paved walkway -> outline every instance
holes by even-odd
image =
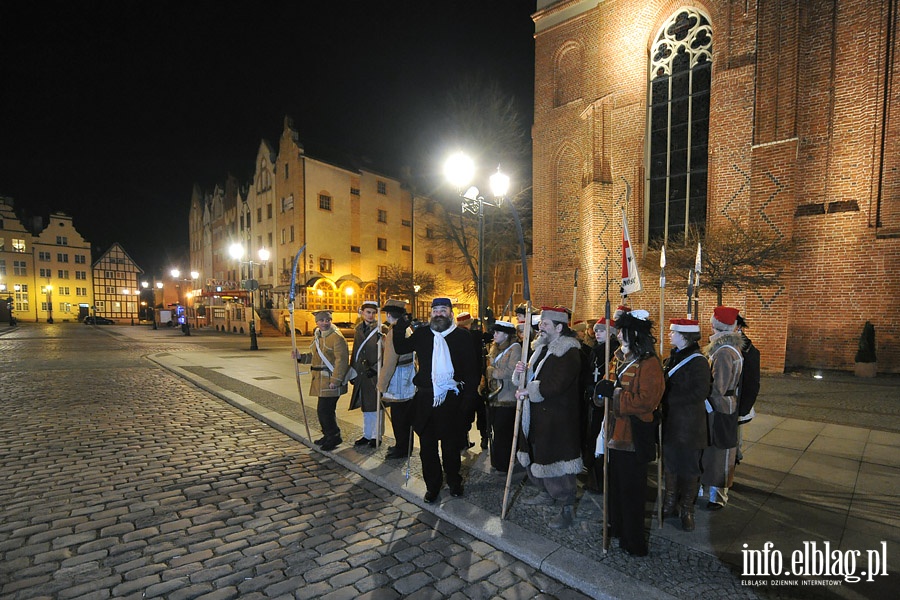
[[[380,486],[144,358],[148,351],[200,349],[191,339],[156,337],[152,345],[140,344],[117,329],[62,324],[29,324],[0,334],[0,526],[0,600],[101,600],[107,598],[185,600],[394,600],[552,599],[582,600],[585,596]]]
[[[652,522],[649,558],[633,558],[614,547],[604,554],[600,538],[600,496],[580,493],[575,526],[561,533],[544,526],[553,509],[513,504],[506,521],[499,518],[503,480],[491,474],[482,454],[477,451],[466,456],[466,496],[457,500],[444,491],[437,505],[425,505],[421,499],[425,490],[415,456],[408,475],[405,463],[384,460],[384,449],[359,451],[351,445],[360,432],[361,414],[346,412],[347,400],[341,399],[339,415],[346,442],[328,455],[351,470],[592,597],[638,598],[895,598],[895,567],[900,547],[900,451],[900,377],[864,380],[842,373],[828,373],[816,380],[811,374],[764,376],[758,416],[744,427],[744,459],[738,469],[729,507],[715,514],[697,507],[697,531],[686,534],[677,524]],[[148,358],[299,440],[308,443],[288,341],[268,339],[257,353],[190,349],[156,354]],[[822,575],[809,577],[816,586],[792,587],[805,582],[786,574],[811,560],[792,566],[792,553],[806,550],[840,551],[845,561],[859,551],[858,564],[845,563],[844,571],[859,574],[869,568],[867,558],[886,557],[888,575],[879,575],[856,583]],[[753,554],[775,569],[774,555],[783,558],[782,576],[767,580],[747,576],[748,551],[760,551],[771,543],[769,554]],[[312,439],[318,437],[314,398],[306,397],[308,381],[300,377]],[[115,335],[172,336],[172,331],[151,332],[141,328],[116,328]],[[871,428],[848,426],[857,411],[880,426]],[[835,424],[774,415],[785,412],[833,420]],[[862,405],[875,407],[876,418],[858,407]],[[836,400],[819,410],[826,395]],[[201,330],[201,337],[221,335]]]

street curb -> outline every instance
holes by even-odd
[[[425,484],[417,478],[412,476],[407,483],[404,477],[395,467],[387,465],[378,457],[360,454],[348,446],[337,452],[323,451],[304,436],[305,426],[236,393],[214,384],[176,365],[168,364],[164,359],[172,353],[165,352],[146,356],[147,359],[270,426],[382,488],[386,489],[430,514],[511,555],[532,567],[570,587],[598,600],[611,600],[639,597],[643,600],[670,599],[674,597],[630,576],[544,538],[466,501],[450,497],[444,491],[438,504],[424,504]]]

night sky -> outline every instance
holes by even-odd
[[[220,1],[82,1],[0,0],[0,195],[14,198],[17,206],[37,215],[59,210],[73,216],[76,229],[101,251],[119,241],[149,274],[187,260],[189,195],[195,182],[208,191],[230,173],[248,182],[260,141],[265,138],[276,146],[285,115],[291,115],[308,154],[325,156],[340,152],[367,158],[391,176],[406,165],[418,171],[441,168],[429,163],[446,150],[437,146],[453,132],[441,131],[444,98],[461,81],[490,82],[514,98],[528,142],[533,109],[533,0],[416,0],[224,2]]]

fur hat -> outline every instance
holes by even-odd
[[[574,322],[572,326],[573,331],[580,332],[584,332],[587,328],[587,324],[584,320],[580,320],[575,322]]]
[[[509,334],[511,336],[515,335],[516,331],[516,326],[510,322],[506,321],[498,320],[493,323],[492,330],[494,332],[500,332]]]
[[[567,309],[560,307],[542,307],[540,316],[541,320],[549,320],[556,323],[568,324],[569,316]]]
[[[671,331],[682,332],[692,332],[699,333],[700,329],[699,322],[695,320],[681,318],[677,319],[671,319],[669,328]]]
[[[388,299],[382,307],[382,311],[388,312],[394,314],[404,314],[406,311],[406,307],[407,303],[401,300],[392,299]]]
[[[452,308],[452,303],[450,299],[445,297],[437,297],[432,300],[432,308],[440,306],[446,306]]]
[[[717,306],[714,310],[711,320],[711,324],[714,329],[718,331],[735,331],[736,323],[739,311],[735,308],[724,306]]]
[[[649,311],[637,309],[625,312],[616,320],[616,327],[619,329],[629,329],[636,332],[648,334],[651,332],[652,322],[649,318]]]
[[[473,319],[470,313],[466,311],[458,313],[456,320],[458,325],[463,326],[469,325],[472,323]]]

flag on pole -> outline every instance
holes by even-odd
[[[643,288],[642,287],[635,258],[632,250],[625,209],[622,210],[623,224],[622,268],[622,295],[626,296],[639,291]]]
[[[666,264],[665,246],[664,245],[661,247],[660,266],[660,287],[661,289],[665,288],[666,284],[665,268]]]

